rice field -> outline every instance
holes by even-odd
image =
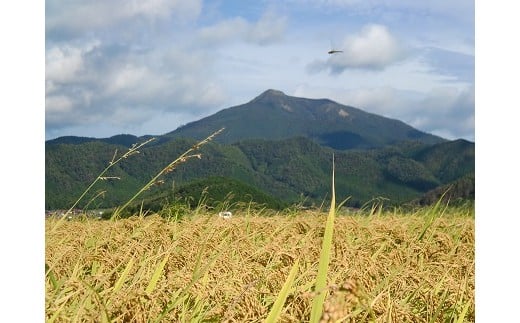
[[[139,215],[121,220],[120,215],[137,197],[186,160],[201,156],[194,152],[220,133],[222,129],[192,147],[164,168],[125,204],[115,209],[110,221],[102,221],[85,216],[65,221],[69,213],[114,164],[132,155],[147,142],[133,146],[119,158],[115,152],[113,159],[62,217],[50,217],[45,220],[45,314],[47,322],[356,322],[475,322],[475,242],[474,211],[473,207],[457,208],[442,206],[440,200],[436,205],[413,211],[385,211],[379,206],[353,213],[336,210],[333,163],[330,211],[295,211],[275,213],[243,207],[228,218],[222,218],[200,205],[193,211],[179,217],[174,207],[150,216]]]
[[[337,212],[329,224],[331,212],[309,211],[269,214],[265,211],[237,210],[229,220],[210,212],[196,212],[178,219],[169,219],[154,215],[107,221],[84,218],[68,221],[46,218],[46,248],[45,313],[47,322],[307,322],[363,322],[475,322],[475,235],[473,210],[441,209],[436,206],[411,212],[387,211],[353,214]],[[321,256],[328,251],[329,260],[324,273],[324,288],[317,284]],[[330,248],[322,248],[327,224],[333,228]]]

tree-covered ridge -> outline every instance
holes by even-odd
[[[445,201],[449,201],[450,204],[455,205],[462,203],[467,203],[469,200],[474,202],[475,196],[475,178],[474,174],[469,174],[454,181],[444,185],[439,186],[434,189],[429,191],[419,198],[411,202],[414,204],[427,205],[435,203],[442,198]]]
[[[165,180],[167,184],[148,191],[143,197],[148,198],[172,189],[170,184],[174,181],[177,189],[211,178],[222,182],[234,180],[257,190],[256,195],[260,192],[284,203],[295,203],[303,201],[310,204],[320,204],[330,192],[329,180],[333,153],[335,154],[336,172],[336,193],[339,199],[351,196],[349,203],[354,206],[359,206],[376,197],[386,198],[390,203],[399,204],[418,198],[429,191],[463,176],[474,174],[474,144],[466,141],[447,142],[431,145],[418,142],[408,142],[380,149],[336,151],[330,148],[321,146],[304,136],[279,141],[265,140],[245,140],[229,145],[212,142],[201,149],[201,159],[189,160],[170,173]],[[46,209],[68,208],[113,157],[116,150],[120,153],[128,150],[126,146],[97,141],[80,144],[46,144]],[[160,142],[142,148],[139,154],[130,157],[114,167],[109,176],[114,178],[101,181],[92,194],[105,191],[90,207],[112,207],[125,202],[153,176],[166,165],[195,143],[192,139],[179,139]]]
[[[172,181],[171,189],[165,188],[158,193],[145,200],[143,205],[145,209],[159,212],[162,208],[176,203],[190,208],[194,208],[201,204],[207,207],[215,208],[219,210],[231,210],[245,205],[250,207],[259,208],[282,209],[290,205],[252,186],[238,180],[225,177],[215,176],[211,176],[206,178],[195,180],[179,187],[175,187],[175,181]]]
[[[131,145],[141,140],[144,140],[151,136],[144,136],[140,138],[133,135],[125,134],[121,134],[106,138],[94,138],[90,137],[68,136],[61,137],[54,139],[46,141],[46,145],[63,144],[71,144],[75,145],[80,144],[91,142],[102,142],[110,144],[121,145],[128,147],[131,147]]]

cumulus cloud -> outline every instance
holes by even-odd
[[[283,37],[286,27],[286,18],[278,15],[271,11],[267,11],[255,22],[250,22],[242,17],[235,17],[221,21],[213,25],[202,28],[198,31],[198,38],[204,43],[214,45],[237,41],[243,41],[259,45],[266,45],[280,41]]]
[[[54,114],[54,113],[59,114],[69,111],[70,111],[74,104],[72,100],[72,99],[67,96],[63,95],[51,95],[46,97],[45,102],[47,112]]]
[[[243,36],[246,29],[250,28],[249,24],[244,18],[240,17],[235,17],[217,23],[211,26],[205,27],[200,29],[198,33],[198,37],[205,43],[212,43],[216,44],[230,41],[235,40]]]
[[[452,76],[456,82],[457,81],[469,82],[473,83],[475,79],[475,56],[458,52],[432,47],[425,47],[427,48],[422,48],[418,51],[418,55],[423,62],[423,63],[427,65],[431,72],[443,75]]]
[[[466,138],[470,140],[474,140],[475,132],[475,114],[474,110],[475,104],[475,90],[473,86],[461,89],[446,86],[434,89],[430,92],[419,102],[418,107],[419,112],[414,116],[408,116],[410,124],[440,135],[444,134],[450,139],[461,138]]]
[[[474,141],[475,123],[474,118],[475,94],[473,86],[461,87],[448,86],[435,88],[426,93],[405,91],[387,86],[383,87],[348,89],[326,89],[300,85],[294,94],[298,96],[320,98],[327,97],[340,103],[358,108],[365,111],[400,120],[422,131],[435,134],[448,139],[463,138]]]
[[[315,8],[323,8],[344,9],[356,14],[362,13],[380,14],[383,12],[404,11],[409,12],[413,15],[419,13],[428,13],[443,16],[447,16],[461,20],[474,21],[474,15],[467,14],[474,11],[475,1],[464,1],[442,0],[431,1],[401,0],[384,1],[376,0],[281,0],[288,3],[298,5],[309,5]],[[280,3],[280,0],[275,1]]]
[[[389,31],[387,27],[382,25],[372,24],[363,27],[360,32],[354,35],[348,35],[344,40],[341,46],[333,49],[344,51],[336,54],[331,55],[327,61],[316,60],[307,66],[308,72],[317,72],[328,68],[332,74],[338,74],[349,68],[380,70],[400,60],[404,57],[404,48],[398,41]]]
[[[286,28],[286,18],[279,16],[272,12],[268,11],[249,29],[246,36],[246,40],[263,45],[269,44],[278,41],[282,39]]]
[[[179,0],[122,0],[106,1],[96,0],[86,1],[72,0],[67,2],[51,0],[46,2],[46,25],[45,118],[47,133],[58,133],[58,129],[76,129],[89,126],[98,127],[101,123],[134,126],[143,124],[160,114],[177,114],[197,116],[222,104],[227,95],[213,70],[215,57],[199,46],[194,46],[188,35],[193,32],[194,25],[186,22],[194,22],[201,14],[202,0],[185,1]],[[114,120],[109,123],[104,120]]]
[[[82,54],[82,50],[78,48],[75,48],[68,46],[62,48],[56,47],[50,49],[46,54],[46,64],[45,73],[47,79],[59,82],[64,82],[72,80],[77,73],[82,69],[83,65]]]
[[[90,42],[86,42],[75,45],[71,43],[67,43],[59,45],[50,46],[46,51],[45,60],[45,74],[46,80],[49,84],[48,87],[53,87],[55,83],[67,83],[74,82],[83,75],[85,75],[85,57],[101,45],[99,41],[92,41]]]
[[[59,33],[65,29],[70,33],[78,33],[89,32],[110,26],[115,25],[130,19],[143,18],[150,20],[172,18],[178,21],[189,21],[195,19],[200,13],[202,6],[202,0],[196,0],[185,1],[181,0],[138,0],[140,1],[114,0],[110,1],[98,0],[84,1],[80,0],[66,1],[48,0],[46,3],[46,31],[49,33]]]
[[[73,47],[69,44],[50,46],[47,51],[46,92],[46,126],[50,129],[59,127],[64,128],[105,119],[120,119],[130,123],[139,124],[159,113],[181,110],[188,114],[199,115],[201,110],[210,109],[221,104],[226,97],[224,89],[216,82],[211,70],[212,56],[203,52],[191,52],[174,47],[160,51],[153,49],[135,51],[130,47],[115,50],[110,46],[98,42],[96,46]]]

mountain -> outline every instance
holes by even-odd
[[[91,142],[101,142],[109,144],[120,145],[127,147],[131,147],[131,145],[139,141],[143,141],[152,136],[148,136],[138,137],[133,135],[125,134],[121,134],[106,138],[95,138],[89,137],[69,136],[65,136],[50,140],[46,141],[46,145],[68,144],[77,145],[86,143]]]
[[[276,140],[302,136],[313,139],[318,143],[333,148],[342,150],[356,148],[361,149],[382,147],[404,141],[412,140],[430,144],[444,142],[442,138],[422,132],[400,121],[365,112],[356,108],[339,104],[328,99],[312,99],[289,96],[280,91],[274,90],[268,90],[247,103],[222,110],[212,115],[181,127],[164,136],[170,138],[189,138],[202,139],[211,133],[223,127],[227,128],[216,140],[222,143],[233,143],[249,139],[257,139]]]
[[[474,143],[468,141],[463,139],[459,139],[439,145],[427,146],[414,154],[414,158],[418,161],[422,163],[431,170],[435,177],[439,178],[443,182],[449,182],[454,181],[463,176],[474,171],[474,164],[475,156]],[[464,165],[463,168],[459,166]]]
[[[256,202],[279,206],[294,203],[320,204],[330,195],[330,179],[333,153],[336,167],[336,191],[338,199],[350,196],[349,205],[360,206],[374,198],[387,198],[390,204],[399,204],[419,199],[429,192],[436,196],[436,189],[468,176],[474,176],[474,143],[463,140],[449,141],[417,130],[400,121],[383,117],[325,99],[309,99],[288,96],[277,90],[268,90],[248,103],[226,109],[161,136],[140,149],[140,153],[130,157],[115,165],[106,176],[110,179],[100,181],[78,207],[105,208],[120,205],[125,202],[156,174],[173,160],[201,139],[222,127],[227,129],[201,149],[202,158],[181,164],[163,180],[169,184],[149,190],[141,197],[151,202],[171,195],[188,197],[205,185],[214,187],[211,198],[215,200],[221,197],[224,190],[245,191],[245,195],[235,194],[241,199],[253,198]],[[69,208],[114,157],[114,153],[122,154],[134,144],[146,141],[150,136],[117,135],[109,138],[63,137],[45,142],[46,209]],[[463,190],[471,189],[471,182],[466,182]]]
[[[423,196],[411,202],[414,204],[427,205],[435,203],[441,199],[448,201],[451,205],[475,200],[475,179],[474,174],[469,174],[454,181],[444,185],[439,186],[432,190],[427,192]]]
[[[400,204],[419,198],[428,191],[450,182],[451,176],[445,177],[436,165],[450,165],[452,174],[474,174],[474,160],[460,156],[471,156],[474,151],[474,144],[455,145],[451,142],[429,145],[416,142],[376,149],[336,151],[320,145],[305,136],[276,141],[259,139],[246,140],[229,145],[212,142],[201,148],[201,159],[190,160],[180,165],[164,179],[165,185],[157,187],[142,196],[146,199],[169,192],[193,192],[202,187],[200,181],[210,178],[225,178],[244,183],[256,189],[253,195],[266,201],[272,198],[289,204],[303,202],[318,205],[330,196],[330,181],[333,152],[335,156],[336,192],[339,200],[350,195],[349,205],[358,207],[376,197],[385,197],[389,204]],[[109,144],[97,141],[77,145],[69,144],[54,144],[46,147],[46,209],[68,208],[108,164],[116,150],[123,154],[125,146]],[[100,182],[80,206],[84,206],[97,192],[104,192],[89,208],[102,208],[120,205],[127,200],[166,165],[195,143],[194,139],[178,139],[142,148],[141,153],[130,157],[114,167],[107,176],[120,178]],[[438,153],[449,149],[453,151],[449,154]],[[222,191],[226,186],[220,185]],[[197,180],[199,185],[193,186]]]

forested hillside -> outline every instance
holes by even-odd
[[[212,142],[201,148],[201,159],[191,159],[182,164],[165,178],[165,185],[155,187],[144,195],[150,197],[156,194],[166,194],[165,191],[182,190],[198,181],[211,178],[231,179],[255,189],[257,199],[264,201],[271,199],[288,203],[320,204],[330,192],[330,177],[333,153],[336,165],[336,191],[339,198],[351,197],[349,203],[353,206],[359,206],[374,198],[383,197],[393,204],[403,203],[418,198],[428,191],[474,172],[474,144],[466,141],[446,142],[433,145],[411,142],[381,149],[339,151],[324,147],[305,137],[299,137],[280,141],[258,140],[248,140],[229,145]],[[113,158],[115,152],[120,155],[129,149],[124,146],[95,141],[78,144],[52,144],[46,146],[46,209],[68,208]],[[129,157],[113,167],[107,179],[99,182],[92,194],[103,192],[89,207],[113,207],[127,200],[158,172],[170,162],[196,142],[188,139],[177,139],[141,148],[140,153]],[[81,206],[88,202],[88,197]]]

